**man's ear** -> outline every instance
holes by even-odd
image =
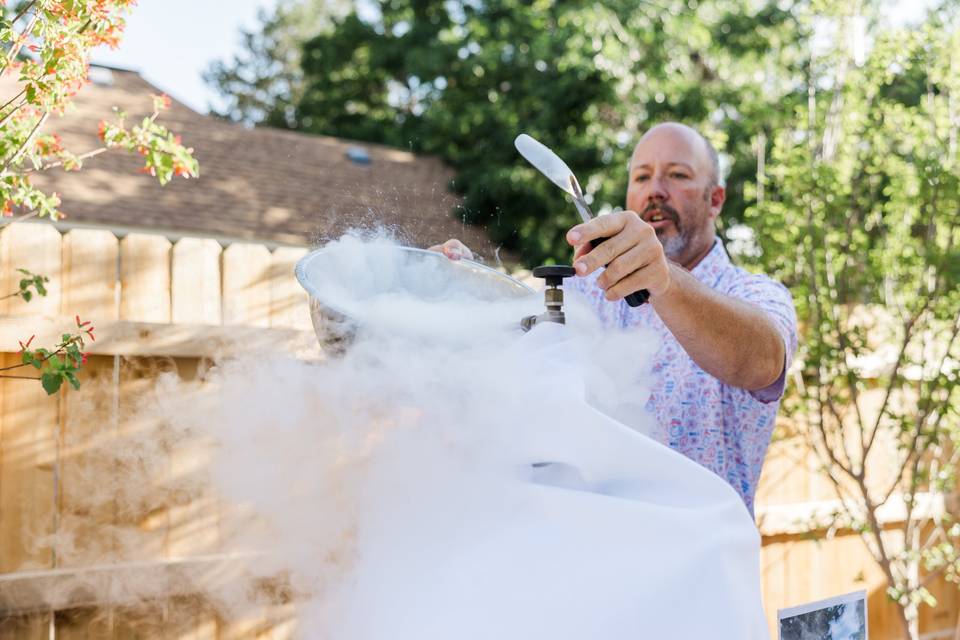
[[[712,187],[709,194],[709,201],[711,218],[716,218],[719,214],[725,201],[725,188],[721,185],[717,185]]]

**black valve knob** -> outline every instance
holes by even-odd
[[[551,322],[565,324],[565,316],[562,309],[563,299],[563,293],[562,289],[563,279],[576,275],[573,267],[566,265],[543,265],[534,268],[532,273],[535,277],[544,279],[547,287],[544,291],[544,297],[546,312],[537,316],[529,316],[521,319],[521,326],[524,331],[528,331],[540,322]]]
[[[533,268],[533,277],[543,278],[548,286],[562,286],[562,282],[564,278],[575,276],[575,271],[573,267],[566,265],[544,265]]]

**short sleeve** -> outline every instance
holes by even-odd
[[[796,314],[792,296],[786,287],[764,275],[753,274],[737,269],[741,277],[727,292],[730,296],[747,302],[763,311],[773,322],[784,343],[785,349],[785,361],[779,377],[774,383],[762,389],[750,391],[750,395],[760,402],[769,403],[780,399],[785,388],[786,374],[792,363],[798,344],[798,335]]]

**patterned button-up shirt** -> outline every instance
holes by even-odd
[[[659,428],[656,438],[722,477],[740,493],[749,511],[753,514],[753,501],[763,462],[770,440],[785,383],[785,377],[798,343],[796,316],[791,295],[784,286],[763,275],[753,274],[733,265],[718,240],[711,251],[691,272],[695,278],[717,292],[746,302],[765,312],[773,322],[785,344],[786,361],[780,378],[766,389],[749,391],[727,385],[707,373],[692,360],[649,304],[633,309],[623,301],[610,302],[603,299],[603,292],[595,283],[599,270],[587,277],[569,279],[567,289],[585,294],[605,326],[626,329],[637,327],[647,328],[659,336],[661,344],[654,360],[652,392],[646,407],[655,415]]]

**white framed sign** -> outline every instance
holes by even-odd
[[[866,591],[858,591],[802,605],[778,610],[778,640],[867,640],[868,636]]]

